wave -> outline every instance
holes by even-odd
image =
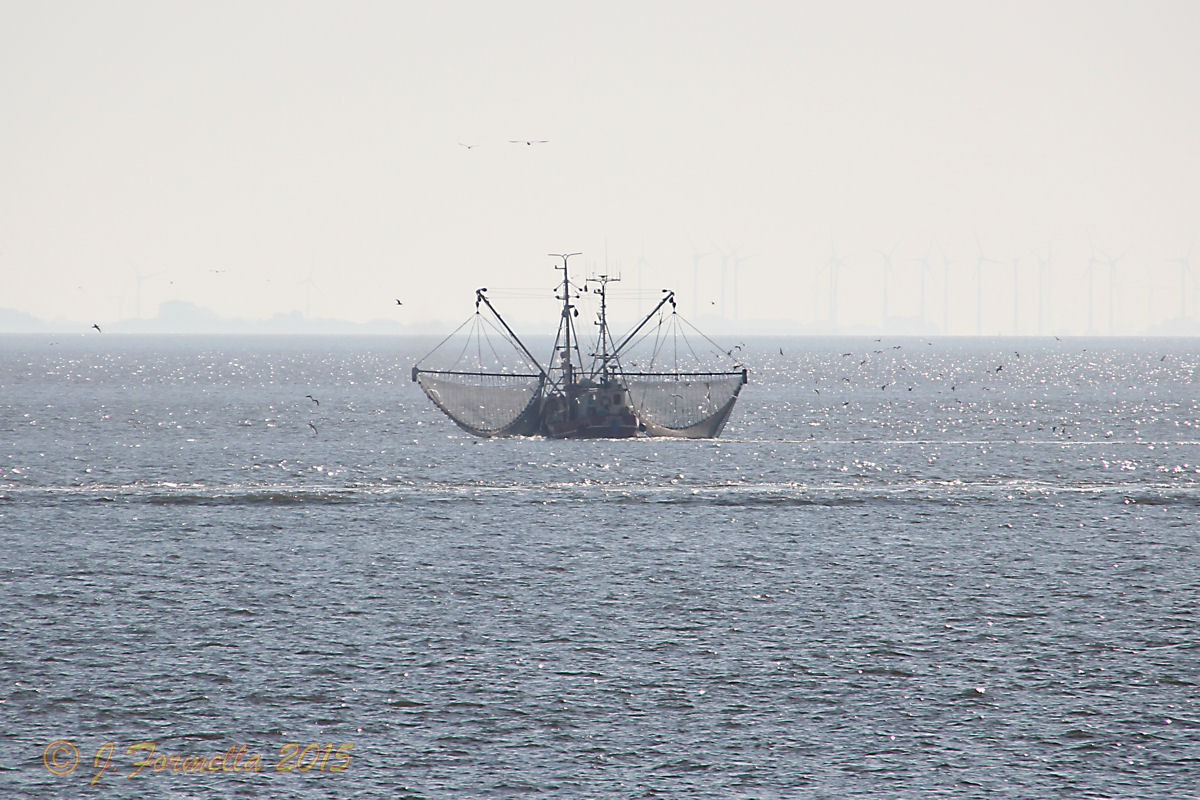
[[[585,480],[532,483],[466,482],[427,481],[401,484],[385,481],[328,486],[272,484],[186,485],[155,483],[20,488],[3,494],[5,504],[103,503],[140,504],[163,507],[184,506],[323,506],[392,503],[410,503],[425,507],[464,504],[566,505],[595,502],[623,505],[669,506],[690,505],[737,508],[870,506],[875,505],[932,505],[938,507],[956,507],[968,504],[1003,504],[1075,495],[1092,495],[1099,501],[1127,505],[1200,507],[1200,487],[1165,483],[1099,482],[1064,484],[1013,480],[884,482],[867,480],[831,483],[771,482],[686,482],[608,483]]]

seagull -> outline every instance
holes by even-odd
[[[510,143],[523,144],[530,146],[535,144],[546,143],[549,141],[547,140],[509,140]]]
[[[314,434],[314,435],[318,435],[318,430],[316,426],[310,421],[309,423],[308,421],[308,427],[309,427],[313,430]]]
[[[319,400],[318,400],[314,397],[311,395],[306,395],[307,398],[313,401],[316,405],[320,406]]]
[[[1003,365],[1000,365],[996,367],[995,372],[998,372],[1002,370],[1003,369]]]
[[[473,149],[476,145],[459,142],[459,145],[469,150],[469,149]]]
[[[395,301],[398,306],[402,306],[404,304],[398,299],[395,300]]]
[[[91,327],[97,330],[97,332],[102,332],[100,326],[97,324],[93,324]]]

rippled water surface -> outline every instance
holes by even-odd
[[[0,796],[130,798],[654,797],[867,798],[1196,797],[1200,764],[1200,359],[1195,340],[748,340],[744,355],[752,375],[721,441],[476,439],[456,429],[408,380],[408,368],[431,342],[364,338],[160,339],[99,335],[88,338],[0,337],[0,577]]]

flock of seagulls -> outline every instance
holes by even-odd
[[[854,358],[860,367],[870,364],[873,358],[889,351],[899,351],[903,349],[904,345],[894,345],[887,347],[881,346],[862,353],[844,352],[840,354],[841,358]],[[894,379],[878,385],[879,391],[897,390],[901,388],[898,380]],[[1005,369],[1006,363],[999,363],[987,368],[987,374],[997,375]],[[905,365],[901,364],[896,367],[896,379],[908,369]],[[845,383],[853,383],[852,377],[843,375],[840,380]],[[725,353],[730,356],[736,351],[742,349],[743,345],[739,345]],[[957,391],[957,383],[949,385],[949,392],[954,395]],[[1013,351],[1013,359],[1022,359],[1022,354],[1018,351]],[[821,394],[820,390],[814,387],[812,391],[817,395]],[[779,356],[785,356],[783,348],[779,348]],[[926,340],[925,345],[933,346],[934,342]],[[908,386],[907,391],[912,392],[915,388]],[[841,404],[848,407],[850,401],[846,401]],[[989,392],[990,388],[985,386],[984,390]],[[1060,342],[1061,337],[1053,337]],[[873,340],[880,344],[881,339]],[[1165,354],[1160,360],[1165,360]],[[964,402],[959,398],[958,403]]]
[[[319,431],[316,425],[311,420],[307,424],[309,428],[313,431],[314,436],[319,435]],[[320,407],[320,400],[310,394],[305,395],[315,406]],[[97,324],[94,323],[91,327],[95,329],[98,332],[102,332],[101,327]],[[396,300],[397,305],[402,305],[401,300]]]

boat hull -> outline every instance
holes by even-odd
[[[636,418],[631,415],[596,415],[573,420],[547,421],[545,427],[547,435],[553,438],[566,439],[626,438],[635,437],[638,433],[638,424]]]

